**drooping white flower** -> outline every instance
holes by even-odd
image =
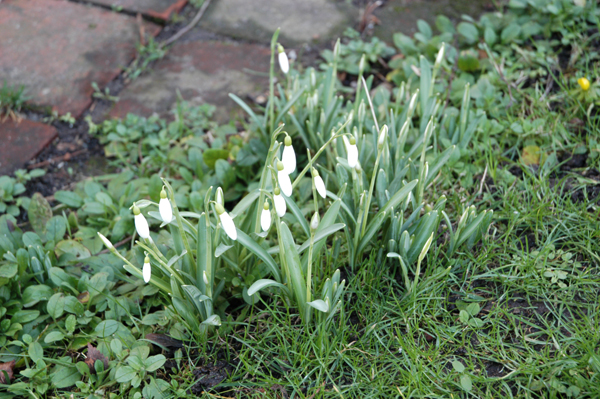
[[[283,194],[288,197],[292,195],[292,184],[289,175],[285,171],[283,162],[279,161],[278,160],[277,165],[278,172],[277,174],[279,186]]]
[[[263,230],[264,231],[268,231],[270,227],[271,223],[271,212],[269,208],[269,203],[265,199],[265,201],[261,215],[261,226]]]
[[[279,187],[274,188],[274,204],[277,214],[280,218],[284,216],[286,212],[287,208],[286,202],[284,198],[281,194],[281,191]]]
[[[164,223],[170,223],[173,219],[173,214],[172,207],[170,201],[167,197],[167,194],[163,187],[161,191],[160,196],[161,198],[159,202],[159,212]]]
[[[296,170],[296,158],[294,149],[292,143],[291,137],[286,136],[284,142],[284,147],[282,155],[282,161],[284,165],[284,170],[288,175],[292,173]]]
[[[151,277],[151,269],[150,260],[148,256],[146,256],[144,260],[144,262],[142,272],[144,281],[147,283],[150,281]]]
[[[342,136],[346,147],[348,164],[352,168],[354,168],[358,162],[358,150],[356,144],[356,140],[354,136],[350,136],[350,140],[346,136]]]
[[[147,221],[143,215],[138,207],[135,204],[133,207],[134,221],[137,233],[141,238],[146,239],[150,238],[149,226]]]
[[[289,72],[289,61],[284,49],[279,43],[278,46],[278,59],[280,67],[283,73],[286,74]]]
[[[219,217],[221,223],[226,234],[233,240],[237,240],[237,232],[236,227],[230,215],[225,211],[224,207],[220,204],[216,203],[215,208]]]
[[[325,185],[317,170],[313,168],[312,170],[313,174],[313,178],[316,190],[322,198],[326,198],[326,190]]]

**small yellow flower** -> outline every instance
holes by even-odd
[[[588,79],[584,77],[580,78],[577,81],[583,91],[587,91],[590,87],[590,83]]]

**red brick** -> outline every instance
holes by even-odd
[[[135,18],[92,6],[61,0],[5,0],[0,3],[0,82],[6,80],[9,85],[24,85],[31,103],[52,108],[62,114],[70,112],[77,118],[90,104],[93,91],[91,83],[96,82],[101,88],[117,76],[134,57],[136,44],[140,39],[138,26]],[[151,34],[159,33],[159,26],[145,23],[145,31]]]
[[[16,122],[9,118],[3,122],[0,120],[0,161],[0,175],[8,174],[19,168],[23,168],[27,162],[35,157],[49,144],[57,137],[57,133],[54,127],[45,124],[24,120]]]
[[[94,3],[101,4],[107,6],[114,6],[121,7],[125,10],[132,12],[139,13],[152,17],[164,20],[168,20],[173,13],[177,13],[184,7],[188,0],[90,0]]]

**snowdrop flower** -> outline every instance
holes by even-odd
[[[289,175],[285,172],[284,167],[285,169],[283,162],[277,160],[277,166],[278,172],[277,174],[279,186],[284,195],[288,197],[292,195],[292,184]]]
[[[210,284],[209,283],[208,278],[206,272],[207,271],[203,271],[203,280],[206,285]]]
[[[590,83],[588,79],[584,77],[580,78],[577,81],[583,91],[585,91],[589,90],[590,86]]]
[[[385,141],[385,139],[387,135],[388,128],[387,125],[384,125],[381,129],[380,134],[378,140],[378,147],[382,147]]]
[[[265,232],[269,230],[271,223],[271,213],[269,209],[269,204],[267,200],[265,200],[263,208],[261,215],[261,226],[263,230]]]
[[[139,236],[144,239],[149,239],[150,237],[149,226],[147,221],[143,215],[138,207],[134,203],[133,209],[134,219],[136,230]]]
[[[283,73],[286,74],[289,72],[289,61],[284,49],[279,43],[278,46],[278,59],[280,67]]]
[[[167,197],[167,194],[163,186],[163,188],[160,193],[159,210],[163,222],[168,223],[173,220],[173,213],[170,201]]]
[[[147,283],[150,281],[151,277],[151,269],[150,260],[148,256],[146,256],[144,260],[143,268],[142,272],[144,281]]]
[[[354,136],[350,136],[349,140],[344,134],[343,138],[345,145],[347,153],[347,157],[348,163],[351,168],[353,168],[357,165],[358,161],[358,150],[356,144],[356,140]]]
[[[215,201],[219,204],[224,206],[223,191],[221,187],[218,187],[216,191],[215,197]]]
[[[113,245],[104,235],[99,232],[97,232],[98,235],[106,247],[112,252],[116,251]]]
[[[326,189],[323,181],[318,172],[314,167],[312,171],[314,183],[317,191],[322,198],[326,198]]]
[[[285,145],[283,150],[282,157],[282,161],[284,165],[284,170],[288,175],[292,173],[296,170],[296,158],[294,149],[292,145],[292,141],[290,137],[286,135],[284,142]]]
[[[442,45],[436,57],[434,68],[439,68],[440,65],[444,58],[445,50],[445,43],[442,43]]]
[[[227,213],[222,205],[216,202],[215,208],[220,220],[224,230],[229,237],[233,240],[237,240],[237,231],[235,225],[231,216]]]
[[[279,187],[274,188],[274,195],[273,200],[275,208],[277,214],[280,218],[284,216],[286,212],[287,208],[286,202],[282,195],[281,196],[281,191]]]
[[[311,230],[314,231],[318,228],[319,224],[319,215],[316,211],[311,218],[310,227]]]

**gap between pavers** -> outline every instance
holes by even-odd
[[[5,0],[0,3],[0,80],[12,86],[24,85],[30,102],[38,106],[49,107],[61,114],[69,112],[76,118],[91,104],[93,91],[91,84],[95,81],[101,88],[115,78],[135,57],[136,45],[140,39],[140,29],[135,18],[88,5],[61,0]],[[160,29],[157,25],[143,22],[144,31],[155,36]]]

